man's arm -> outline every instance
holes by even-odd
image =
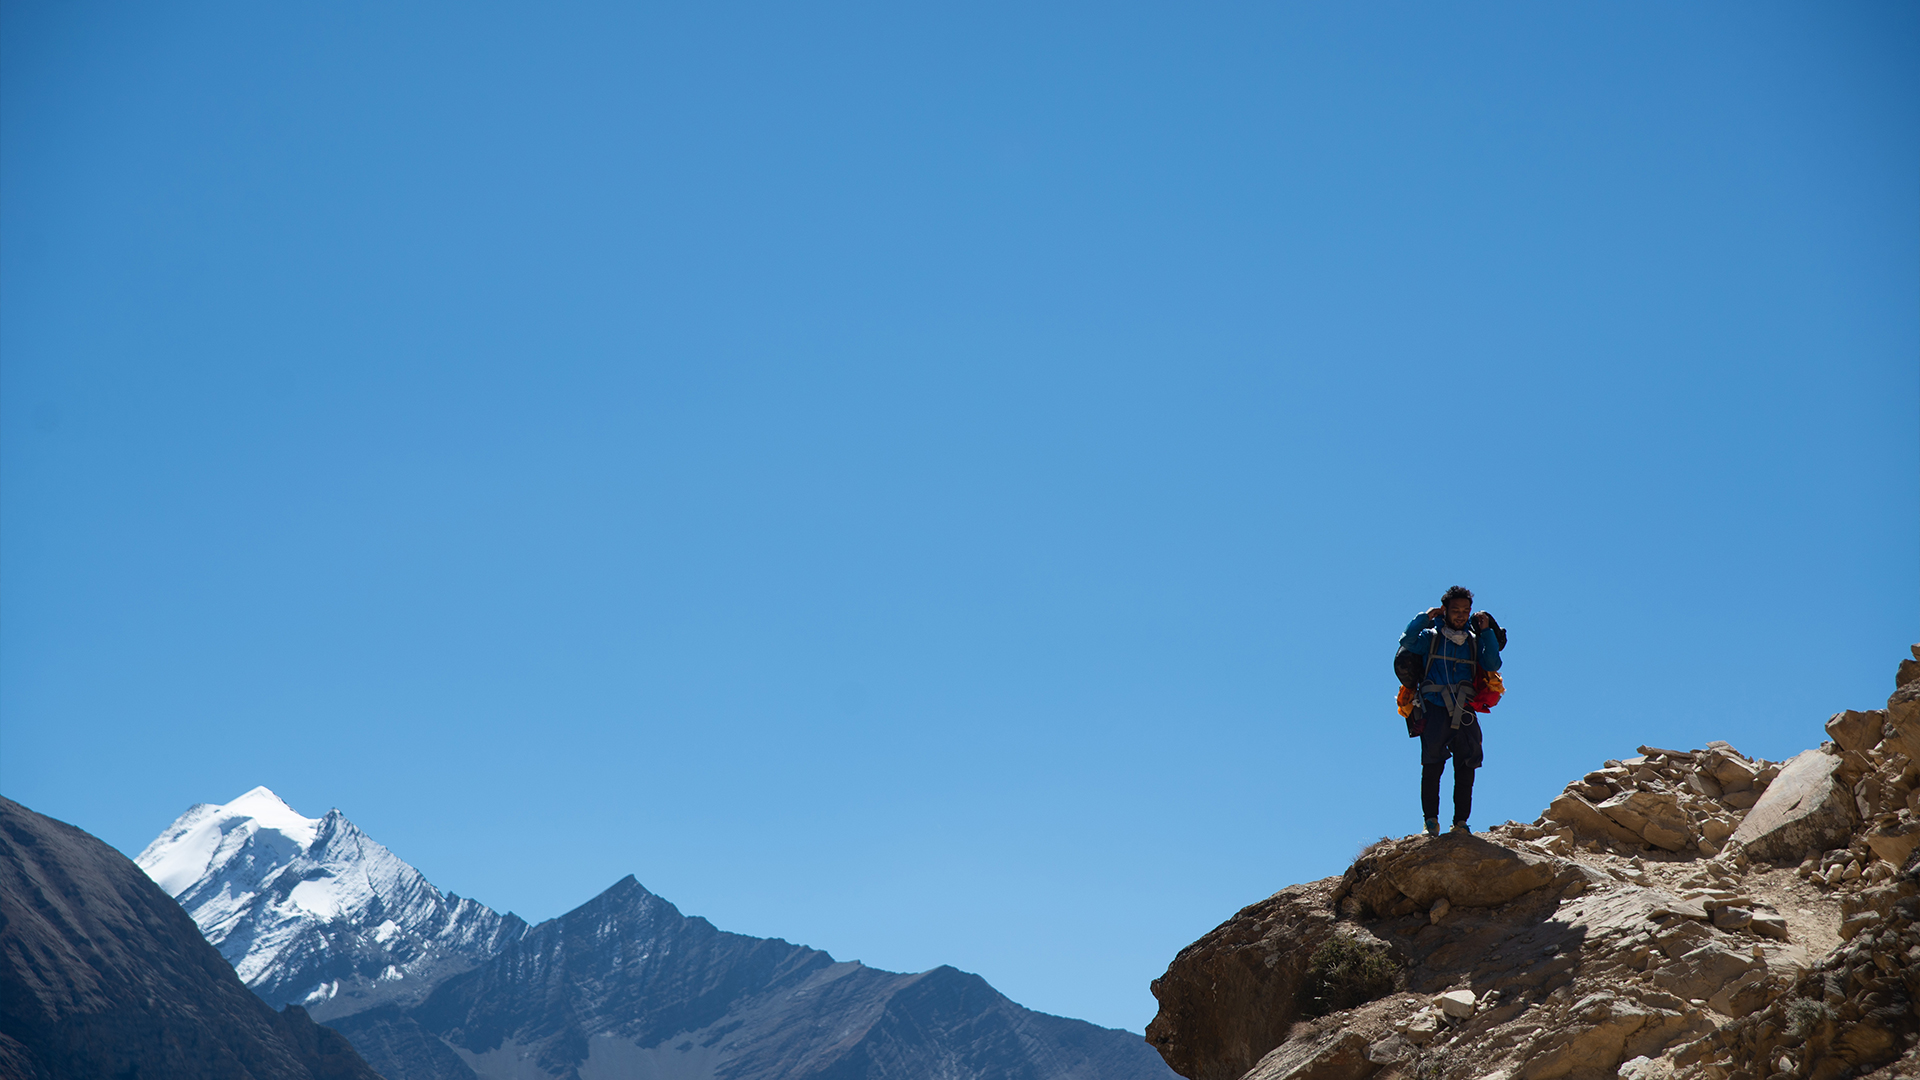
[[[1479,650],[1479,665],[1484,671],[1493,672],[1499,671],[1502,663],[1497,632],[1493,630],[1490,624],[1490,617],[1476,617],[1475,622],[1479,628],[1476,634]]]
[[[1433,616],[1425,611],[1414,617],[1399,640],[1399,650],[1425,652],[1425,647],[1421,644],[1424,633],[1430,632],[1433,625]]]

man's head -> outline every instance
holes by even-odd
[[[1456,585],[1448,589],[1443,595],[1441,605],[1447,624],[1456,630],[1465,628],[1472,614],[1473,593],[1464,587]]]

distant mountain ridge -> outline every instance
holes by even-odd
[[[575,910],[536,926],[440,891],[335,810],[322,819],[305,819],[263,787],[223,806],[196,805],[158,837],[136,861],[180,901],[250,986],[270,1003],[301,1002],[347,1037],[388,1080],[777,1080],[989,1080],[1170,1080],[1172,1073],[1139,1035],[1030,1011],[1005,998],[979,977],[946,966],[916,975],[885,972],[788,942],[724,932],[649,892],[630,876]]]

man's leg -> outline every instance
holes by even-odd
[[[1423,763],[1421,781],[1421,799],[1424,819],[1429,822],[1437,821],[1439,814],[1440,797],[1439,792],[1440,782],[1445,760],[1429,763]],[[1459,775],[1458,769],[1455,776]]]
[[[1467,823],[1471,815],[1472,794],[1476,769],[1463,766],[1457,758],[1454,763],[1453,820],[1454,825],[1463,825]],[[1435,803],[1437,808],[1437,789]]]
[[[1462,726],[1450,731],[1448,747],[1454,766],[1454,804],[1453,823],[1456,828],[1465,829],[1471,815],[1472,793],[1476,771],[1482,762],[1482,731],[1476,717],[1469,715],[1464,717]]]

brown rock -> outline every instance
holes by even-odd
[[[1864,839],[1875,855],[1896,867],[1903,867],[1915,848],[1920,845],[1920,822],[1912,820],[1901,820],[1877,826],[1866,833]]]
[[[1765,1005],[1768,998],[1765,970],[1751,970],[1720,989],[1709,998],[1709,1007],[1722,1014],[1736,1019],[1750,1014]]]
[[[1677,852],[1684,850],[1692,841],[1690,834],[1683,829],[1676,829],[1657,821],[1650,821],[1641,834],[1648,843],[1668,851]]]
[[[1920,681],[1906,683],[1898,687],[1888,700],[1887,709],[1889,719],[1895,723],[1904,726],[1920,723]]]
[[[1808,854],[1847,844],[1856,818],[1850,792],[1835,782],[1840,759],[1818,750],[1808,750],[1790,760],[1748,813],[1729,841],[1742,845],[1751,858],[1775,862],[1797,862]]]
[[[1417,1055],[1417,1047],[1401,1034],[1393,1033],[1369,1045],[1366,1056],[1369,1061],[1381,1065],[1398,1063]]]
[[[1161,1007],[1145,1034],[1173,1070],[1192,1080],[1237,1080],[1287,1037],[1292,1024],[1300,1017],[1298,997],[1312,952],[1335,932],[1333,901],[1341,879],[1327,879],[1320,882],[1292,886],[1240,912],[1179,953],[1162,976],[1150,985]]]
[[[1577,794],[1565,792],[1550,804],[1545,813],[1547,818],[1569,826],[1577,833],[1590,837],[1603,837],[1629,844],[1638,845],[1645,842],[1636,832],[1629,830],[1603,813],[1593,804]]]
[[[1745,790],[1752,787],[1758,770],[1745,760],[1735,756],[1720,756],[1712,766],[1712,774],[1725,793]]]
[[[1884,752],[1905,754],[1911,761],[1920,761],[1920,682],[1910,682],[1900,687],[1889,699],[1886,714],[1889,731],[1882,745]]]
[[[1602,992],[1583,999],[1571,1009],[1572,1024],[1555,1031],[1536,1044],[1522,1068],[1521,1075],[1527,1080],[1555,1080],[1570,1075],[1611,1075],[1623,1058],[1628,1038],[1644,1027],[1653,1016],[1651,1012],[1628,999]]]
[[[1647,842],[1670,851],[1681,851],[1691,843],[1691,831],[1687,814],[1680,806],[1678,796],[1672,793],[1635,790],[1610,798],[1596,808]]]
[[[1716,908],[1713,913],[1712,922],[1718,928],[1728,930],[1737,930],[1747,928],[1753,921],[1753,912],[1749,909],[1730,905]]]
[[[1881,742],[1881,730],[1886,718],[1885,710],[1865,712],[1847,710],[1835,714],[1826,722],[1825,729],[1829,737],[1844,749],[1863,754]]]
[[[1903,687],[1920,679],[1920,658],[1914,659],[1904,659],[1900,661],[1896,671],[1896,687]]]
[[[1684,999],[1706,998],[1761,963],[1748,955],[1735,952],[1716,942],[1708,942],[1657,970],[1652,980],[1657,987]]]
[[[1439,1031],[1443,1023],[1439,1011],[1431,1009],[1423,1009],[1407,1021],[1403,1034],[1415,1044],[1423,1045],[1431,1040]]]
[[[1282,1044],[1261,1058],[1253,1068],[1244,1074],[1243,1080],[1363,1080],[1381,1066],[1368,1058],[1368,1039],[1355,1030],[1341,1026],[1316,1038]]]
[[[1553,881],[1555,874],[1552,863],[1544,857],[1531,856],[1469,834],[1451,834],[1419,839],[1403,845],[1381,863],[1375,873],[1386,878],[1402,894],[1424,908],[1445,897],[1452,907],[1482,907],[1504,903]]]

